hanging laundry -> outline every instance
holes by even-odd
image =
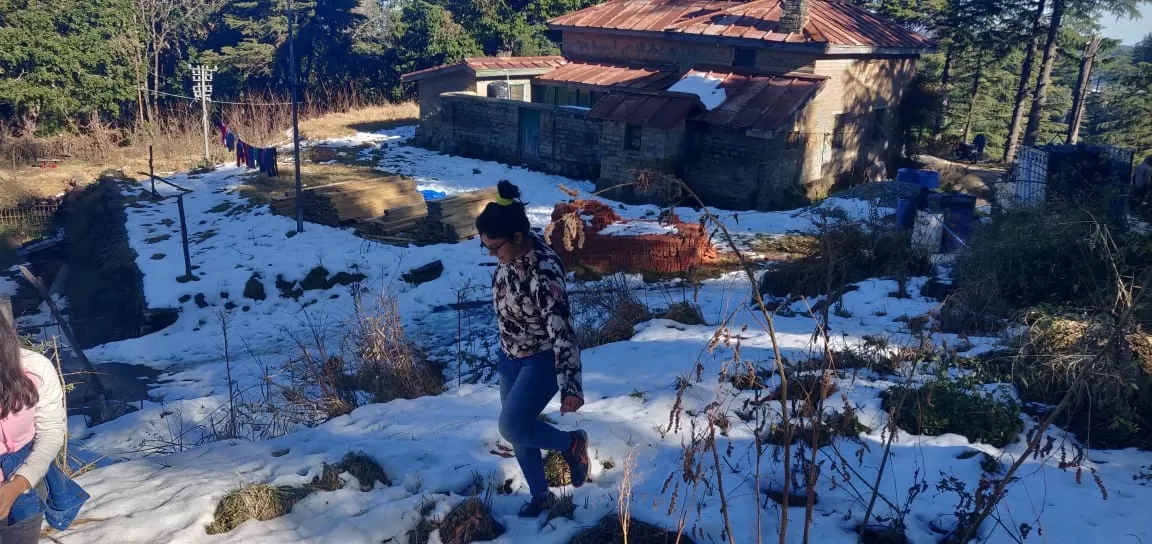
[[[246,162],[245,155],[245,151],[246,145],[242,140],[237,139],[236,144],[237,163],[237,167],[243,166]]]
[[[227,137],[230,132],[229,132],[227,124],[220,124],[221,136],[221,143],[226,146]]]
[[[254,148],[253,157],[253,163],[256,169],[263,172],[262,161],[263,154],[264,148]]]
[[[255,152],[258,148],[252,148],[251,146],[247,146],[246,151],[247,167],[250,169],[255,168]]]
[[[278,177],[277,156],[277,151],[275,147],[262,149],[262,155],[261,159],[263,172],[270,177]]]
[[[225,145],[229,152],[234,151],[236,139],[235,135],[230,132],[228,132],[225,137]]]

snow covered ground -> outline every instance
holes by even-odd
[[[292,337],[308,336],[315,329],[337,338],[354,312],[347,287],[306,291],[300,299],[281,298],[276,279],[301,280],[319,264],[332,273],[363,273],[370,289],[395,295],[411,336],[434,349],[455,349],[458,313],[435,310],[460,301],[486,301],[493,261],[475,241],[407,249],[357,239],[352,232],[308,223],[303,234],[289,235],[295,221],[249,205],[235,192],[244,171],[228,165],[200,177],[177,173],[174,182],[193,191],[185,197],[196,281],[177,281],[184,273],[175,199],[128,208],[130,242],[144,274],[144,289],[149,306],[180,308],[178,321],[157,334],[101,346],[87,352],[95,362],[141,363],[166,371],[140,411],[90,429],[76,429],[75,439],[101,466],[78,480],[93,497],[81,515],[86,520],[57,537],[60,542],[407,542],[406,532],[419,521],[418,505],[429,496],[440,501],[436,514],[462,501],[476,474],[494,485],[513,480],[512,495],[493,495],[494,514],[507,530],[496,542],[565,543],[581,529],[616,511],[622,479],[630,471],[633,517],[674,529],[682,519],[697,543],[725,541],[711,458],[703,459],[711,483],[692,489],[682,478],[684,445],[691,441],[690,415],[670,429],[670,412],[697,413],[716,400],[735,411],[752,394],[719,382],[720,371],[731,366],[738,340],[713,345],[719,322],[738,338],[740,360],[770,366],[772,343],[748,305],[751,285],[739,274],[706,281],[697,299],[709,324],[697,327],[656,319],[638,326],[635,338],[583,351],[586,406],[575,415],[560,416],[557,401],[545,413],[564,429],[584,428],[591,434],[593,469],[590,483],[574,492],[576,520],[558,519],[545,524],[515,517],[526,488],[514,461],[491,453],[501,442],[496,423],[500,400],[494,383],[455,384],[445,394],[408,401],[372,404],[313,427],[265,440],[209,440],[228,401],[230,373],[234,389],[252,396],[296,350]],[[1096,469],[1108,491],[1108,501],[1090,477],[1080,479],[1057,468],[1055,459],[1030,459],[996,514],[1001,524],[1033,526],[1032,539],[1051,542],[1152,542],[1152,526],[1140,514],[1152,495],[1132,477],[1152,456],[1134,451],[1090,451],[1085,464]],[[912,542],[937,542],[932,525],[949,526],[959,498],[954,493],[936,490],[943,477],[956,477],[974,491],[982,473],[981,456],[963,455],[973,448],[1009,462],[1024,449],[1023,439],[1003,450],[957,437],[900,435],[894,444],[880,487],[893,505],[877,503],[874,517],[892,518],[900,508]],[[844,461],[825,449],[810,542],[853,542],[882,459],[886,417],[878,394],[893,383],[867,372],[837,379],[840,393],[869,429],[857,443],[844,442]],[[507,178],[521,187],[536,226],[545,226],[554,203],[570,198],[560,185],[588,194],[593,185],[489,162],[447,156],[405,145],[412,128],[358,135],[325,145],[385,145],[379,168],[416,177],[420,189],[451,193],[491,186]],[[239,484],[303,485],[350,451],[364,451],[379,461],[393,485],[363,493],[353,481],[342,490],[314,493],[273,521],[243,523],[236,531],[207,536],[218,501]],[[717,438],[735,543],[757,542],[757,511],[764,541],[775,540],[781,509],[756,488],[778,487],[783,467],[768,457],[755,475],[753,431],[733,414],[727,436]],[[846,296],[829,325],[834,342],[854,345],[881,336],[894,345],[912,344],[904,321],[931,312],[938,303],[915,295],[926,277],[912,280],[911,298],[896,299],[894,281],[870,280]],[[792,305],[796,316],[774,320],[783,355],[790,361],[804,361],[823,351],[803,302]],[[812,211],[722,213],[722,220],[739,234],[782,234],[808,228]],[[413,287],[399,277],[407,270],[440,259],[445,267],[439,279]],[[638,290],[654,307],[680,301],[682,286]],[[871,212],[868,203],[833,198],[822,204],[856,216]],[[792,508],[790,541],[802,542],[803,508]],[[654,206],[619,206],[624,218],[653,217]],[[988,542],[1013,542],[993,521],[985,525]],[[250,279],[262,282],[266,298],[244,297]],[[991,348],[995,340],[972,338],[970,354]],[[939,345],[964,343],[948,334],[933,338]],[[680,376],[693,384],[678,398]],[[697,218],[696,211],[677,210],[687,222]],[[495,323],[482,321],[475,328],[490,333]],[[597,285],[574,284],[573,289],[595,290]],[[927,485],[913,500],[910,487]]]

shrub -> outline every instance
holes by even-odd
[[[322,266],[316,266],[308,272],[304,279],[300,282],[300,286],[304,291],[315,290],[325,290],[329,288],[328,276],[330,272]]]
[[[255,300],[263,300],[267,299],[264,285],[261,279],[261,275],[254,272],[251,277],[247,280],[243,293],[243,297]]]
[[[909,236],[877,220],[862,222],[825,215],[817,226],[816,243],[800,247],[803,256],[794,260],[776,263],[763,273],[760,283],[761,291],[774,297],[793,296],[813,297],[822,294],[829,294],[850,284],[876,277],[890,277],[901,278],[930,274],[932,267],[927,258],[912,251]]]
[[[444,386],[444,379],[441,370],[432,364],[427,358],[407,337],[396,300],[387,296],[381,296],[376,312],[367,312],[359,299],[355,302],[355,322],[350,339],[358,362],[358,380],[360,388],[371,393],[376,402],[386,402],[397,399],[410,399],[442,393]]]
[[[1132,276],[1152,265],[1152,237],[1135,233],[1117,235],[1087,210],[1054,204],[1039,210],[1023,211],[997,217],[991,224],[980,225],[971,236],[968,250],[958,255],[953,275],[956,290],[948,298],[941,313],[941,329],[948,332],[982,333],[997,332],[1001,327],[1000,319],[1018,317],[1020,312],[1041,305],[1065,305],[1095,308],[1110,304],[1115,297],[1115,275]],[[1144,315],[1148,315],[1146,308],[1139,308]]]
[[[1018,352],[1013,377],[1023,399],[1050,405],[1057,404],[1071,390],[1076,394],[1074,401],[1064,413],[1062,423],[1066,429],[1077,434],[1082,441],[1095,447],[1112,448],[1137,447],[1152,448],[1152,364],[1152,338],[1140,324],[1119,322],[1109,316],[1073,317],[1037,313],[1029,319],[1029,329],[1014,342]]]
[[[653,313],[653,317],[675,321],[687,325],[707,325],[699,306],[686,301],[676,303],[672,304],[667,308],[658,310]]]
[[[997,447],[1003,447],[1016,441],[1023,427],[1019,405],[1011,399],[997,399],[994,395],[983,390],[977,380],[965,377],[954,379],[940,377],[919,388],[893,387],[882,393],[883,408],[891,414],[895,409],[896,424],[901,428],[913,433],[932,436],[949,433],[965,436],[972,442],[984,442]]]
[[[616,277],[605,281],[601,289],[570,295],[574,326],[577,332],[577,341],[582,350],[614,342],[627,340],[634,336],[636,325],[650,319],[652,315],[649,309],[633,292],[624,279]]]

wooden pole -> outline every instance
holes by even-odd
[[[149,145],[149,175],[151,182],[151,190],[154,197],[158,197],[155,185],[155,180],[153,158],[153,145]]]
[[[303,211],[303,199],[300,166],[300,151],[298,121],[298,77],[294,43],[295,13],[292,0],[288,0],[289,20],[289,32],[291,83],[291,98],[294,154],[295,184],[295,207],[297,223],[297,234],[304,231]]]
[[[183,193],[178,195],[177,200],[181,230],[181,235],[186,275],[187,278],[192,278],[192,272],[189,248],[188,235],[183,197]]]

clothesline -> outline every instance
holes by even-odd
[[[230,151],[236,151],[236,163],[238,167],[256,168],[270,177],[278,177],[277,154],[277,147],[261,148],[253,146],[243,141],[231,131],[227,124],[223,123],[216,125],[220,132],[220,143]]]
[[[239,105],[254,106],[290,106],[292,102],[280,103],[263,103],[241,102],[235,102],[212,100],[211,99],[207,102],[215,104]],[[200,99],[193,97],[145,89],[139,89],[142,91],[154,94],[178,98],[187,99],[193,101],[200,101]]]

